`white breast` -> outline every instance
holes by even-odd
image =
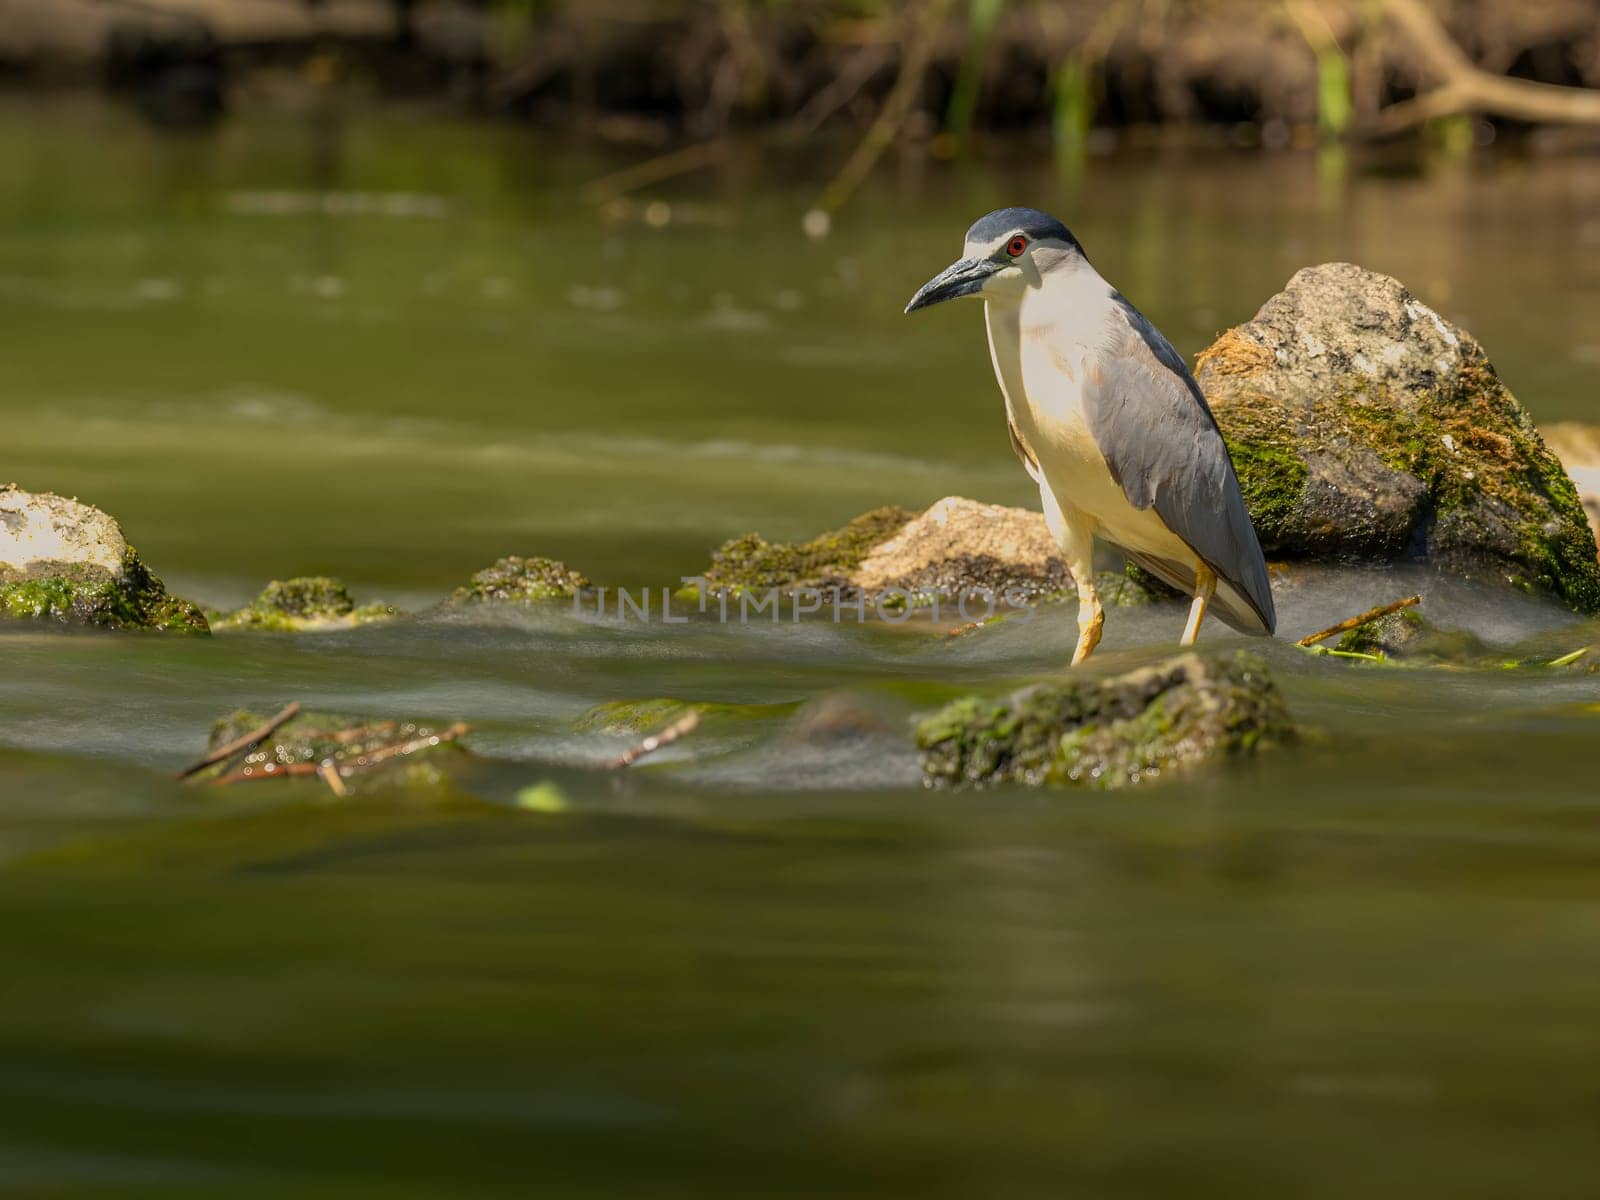
[[[986,315],[992,360],[1013,427],[1038,464],[1054,497],[1088,515],[1105,535],[1127,548],[1183,558],[1187,553],[1152,510],[1134,509],[1110,472],[1087,423],[1083,402],[1084,385],[1094,371],[1115,312],[1110,286],[1085,263],[1075,271],[1050,274],[1044,286],[1027,288],[1020,303],[987,302]]]

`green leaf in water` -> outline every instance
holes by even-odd
[[[545,814],[563,813],[569,810],[570,803],[566,795],[558,785],[550,781],[542,782],[519,789],[514,798],[515,807],[524,811]]]

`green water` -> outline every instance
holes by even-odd
[[[1311,740],[1228,773],[1129,797],[923,794],[904,730],[909,714],[947,695],[1058,670],[1071,650],[1070,610],[951,641],[876,626],[584,623],[562,609],[290,638],[159,639],[5,630],[0,645],[0,1193],[8,1196],[523,1196],[1590,1195],[1600,1067],[1600,678],[1528,671],[1378,671],[1259,644]],[[1311,158],[1125,155],[1071,182],[1017,168],[1017,149],[962,167],[886,169],[821,245],[797,235],[818,166],[745,150],[723,169],[661,190],[690,220],[661,229],[599,220],[578,189],[628,158],[404,112],[237,119],[202,137],[166,138],[107,106],[55,100],[0,106],[0,475],[104,505],[170,585],[209,604],[241,601],[272,576],[332,570],[367,598],[421,608],[501,553],[555,553],[599,580],[659,584],[700,568],[717,540],[748,529],[802,536],[883,502],[917,505],[951,492],[1027,504],[1029,486],[1009,453],[974,310],[899,316],[913,288],[956,253],[967,220],[1000,202],[1031,201],[1067,217],[1103,268],[1191,354],[1310,262],[1345,257],[1394,272],[1477,334],[1537,419],[1592,419],[1600,346],[1600,160],[1494,161],[1328,178]],[[402,792],[341,804],[298,782],[188,791],[171,782],[219,712],[296,701],[311,707],[468,720],[481,761],[447,805]],[[1289,636],[1415,588],[1437,621],[1554,655],[1597,637],[1552,607],[1398,571],[1297,575],[1279,593]],[[632,739],[573,730],[591,704],[650,695],[768,706],[702,729],[621,778],[592,769]],[[1177,636],[1182,610],[1112,611],[1099,670],[1154,661]],[[807,718],[821,703],[850,706],[850,730],[829,736]],[[516,795],[541,784],[563,812],[519,811]]]

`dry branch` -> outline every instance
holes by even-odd
[[[631,191],[709,166],[721,160],[731,146],[727,138],[720,138],[684,147],[646,160],[592,181],[584,189],[593,200],[610,200]]]
[[[1422,597],[1418,594],[1398,601],[1378,607],[1340,622],[1330,627],[1301,639],[1295,644],[1301,647],[1310,647],[1332,636],[1350,631],[1368,622],[1421,603]]]
[[[218,785],[230,785],[245,782],[268,779],[312,776],[320,774],[322,765],[308,762],[282,763],[268,762],[257,766],[244,768],[216,778],[213,782]]]
[[[1535,123],[1600,123],[1600,91],[1497,76],[1474,65],[1435,16],[1420,0],[1383,0],[1387,17],[1406,35],[1438,87],[1413,98],[1380,111],[1371,131],[1380,136],[1401,132],[1430,119],[1469,113],[1483,113]]]
[[[470,730],[467,724],[459,722],[439,733],[418,737],[409,741],[386,746],[374,751],[348,759],[338,760],[341,768],[348,768],[347,774],[368,769],[379,763],[455,740]]]
[[[338,768],[333,759],[325,759],[318,765],[317,774],[335,796],[342,798],[348,795],[348,790],[344,783]]]
[[[862,47],[829,84],[814,94],[798,112],[791,123],[792,131],[801,136],[813,134],[832,116],[855,100],[876,74],[892,63],[893,53],[889,46],[873,44]]]
[[[842,208],[898,133],[917,99],[937,38],[952,5],[952,0],[925,0],[910,35],[897,77],[878,115],[851,156],[831,182],[822,190],[812,210],[823,214],[824,221]]]

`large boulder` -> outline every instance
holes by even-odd
[[[1561,461],[1575,485],[1592,529],[1600,539],[1600,427],[1563,422],[1546,430],[1546,437],[1551,449]]]
[[[32,493],[11,485],[0,486],[0,618],[43,620],[120,629],[147,629],[191,633],[207,633],[206,619],[194,603],[169,595],[160,580],[145,566],[112,517],[95,507],[51,493]]]
[[[1232,657],[1203,657],[1193,652],[1107,680],[1076,673],[1060,679],[1038,683],[999,699],[973,696],[957,700],[919,723],[916,733],[926,783],[936,786],[1010,783],[1120,789],[1170,778],[1209,762],[1252,753],[1263,745],[1291,740],[1295,733],[1279,693],[1259,659],[1241,651]]]
[[[1246,324],[1229,330],[1200,355],[1196,373],[1230,447],[1248,506],[1268,557],[1391,561],[1422,559],[1465,576],[1503,579],[1527,590],[1552,593],[1580,612],[1600,612],[1600,572],[1594,539],[1572,481],[1471,335],[1446,321],[1394,279],[1350,264],[1332,263],[1302,270]]]

